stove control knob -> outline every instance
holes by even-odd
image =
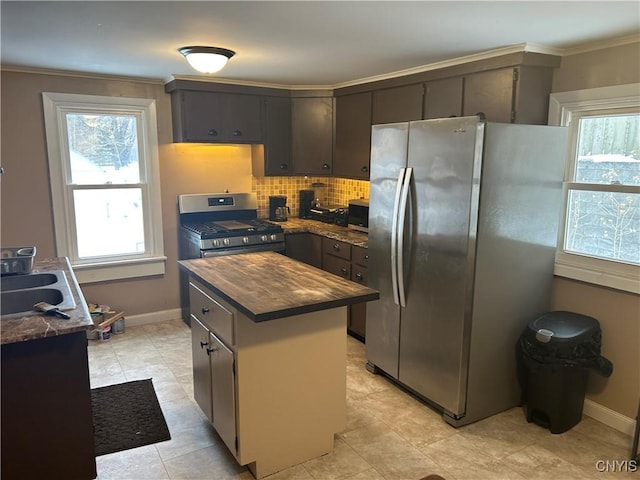
[[[224,240],[223,238],[223,243],[225,246],[229,246],[231,242],[230,243],[230,239],[226,238]]]
[[[220,246],[220,241],[218,239],[214,239],[212,243],[214,247],[216,247]]]
[[[272,241],[276,241],[277,239],[277,235],[275,234],[271,234],[270,236],[270,240]]]
[[[243,245],[244,244],[249,244],[249,237],[246,237],[246,236],[242,238]]]
[[[262,235],[261,234],[260,239],[263,242],[267,242],[268,240],[268,236],[266,235]]]

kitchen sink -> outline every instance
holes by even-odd
[[[56,306],[61,310],[74,309],[76,305],[64,272],[60,270],[48,272],[0,278],[0,317],[9,318],[41,314],[33,310],[34,303],[43,302]]]
[[[4,292],[28,288],[41,287],[53,284],[59,281],[59,277],[54,273],[33,273],[35,274],[0,277],[0,291]]]

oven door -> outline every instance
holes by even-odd
[[[275,243],[239,247],[205,250],[201,250],[201,257],[210,257],[226,255],[249,253],[269,251],[273,251],[281,253],[285,252],[285,246],[284,242],[277,242]]]

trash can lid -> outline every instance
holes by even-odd
[[[536,339],[541,343],[556,342],[568,342],[573,343],[586,337],[591,337],[595,332],[599,331],[600,327],[598,320],[591,317],[571,312],[561,311],[554,311],[545,314],[531,321],[528,326],[531,334],[535,335]]]

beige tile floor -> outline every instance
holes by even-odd
[[[588,417],[565,434],[553,435],[544,428],[527,423],[520,408],[515,408],[485,420],[457,429],[450,427],[436,413],[384,379],[365,371],[364,345],[349,336],[347,366],[347,428],[337,435],[334,452],[267,477],[271,480],[347,479],[352,480],[417,480],[433,472],[449,480],[470,479],[593,479],[598,478],[639,479],[640,473],[625,472],[603,473],[597,469],[597,461],[626,460],[630,450],[631,438]],[[179,320],[128,328],[123,335],[113,335],[108,341],[89,341],[90,384],[94,387],[151,377],[171,433],[171,440],[122,452],[97,457],[98,478],[135,480],[176,479],[249,480],[253,478],[247,469],[237,464],[193,400],[191,369],[190,329]]]

